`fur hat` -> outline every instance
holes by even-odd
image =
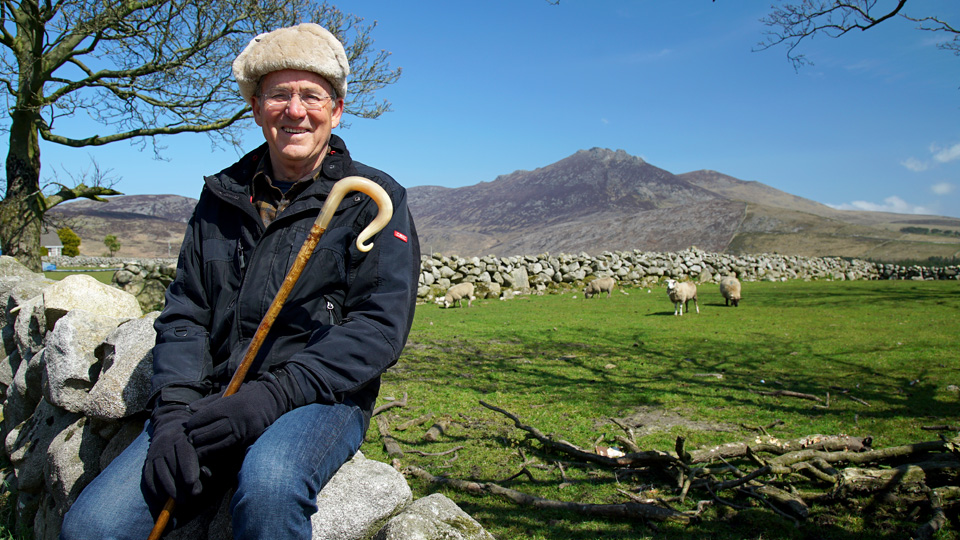
[[[304,23],[296,26],[288,27],[261,34],[252,39],[247,46],[237,57],[233,63],[233,73],[245,101],[249,104],[261,78],[269,73],[286,69],[309,71],[320,75],[332,85],[339,98],[345,98],[347,91],[347,76],[349,72],[349,65],[343,46],[337,38],[322,26],[312,23]]]

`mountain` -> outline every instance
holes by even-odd
[[[960,238],[902,233],[901,228],[912,226],[960,231],[960,218],[837,210],[814,201],[798,197],[757,182],[748,182],[714,171],[704,170],[675,175],[619,150],[594,148],[580,151],[553,164],[531,171],[518,171],[486,183],[458,188],[427,186],[409,188],[409,199],[424,251],[464,255],[510,255],[549,252],[586,252],[594,255],[605,250],[677,251],[693,246],[709,251],[746,253],[775,252],[812,256],[850,256],[892,260],[935,256],[948,257],[960,255]]]
[[[597,253],[604,250],[644,249],[670,251],[695,244],[704,249],[721,251],[728,243],[743,212],[744,204],[731,201],[625,152],[595,148],[580,151],[562,161],[531,171],[518,171],[486,183],[459,188],[415,187],[409,189],[409,203],[417,224],[424,250],[468,255],[479,254],[505,255],[561,251]],[[672,217],[677,208],[684,208],[696,219],[692,222],[679,222]]]
[[[68,226],[81,237],[80,255],[101,256],[108,252],[103,240],[106,235],[116,235],[122,246],[116,256],[136,258],[155,257],[177,257],[187,222],[191,216],[196,199],[174,195],[132,195],[107,198],[105,203],[85,199],[73,201],[56,206],[47,215],[55,227]]]
[[[752,253],[773,252],[810,256],[846,256],[886,260],[925,259],[932,256],[953,257],[960,255],[960,237],[902,232],[905,227],[960,231],[960,218],[840,210],[775,189],[759,182],[744,181],[709,169],[674,175],[625,152],[593,147],[532,171],[516,171],[487,182],[456,188],[421,186],[408,188],[408,201],[416,223],[423,252],[470,256],[491,254],[501,256],[562,252],[598,254],[607,250],[679,251],[693,246],[712,252]],[[132,257],[176,257],[186,223],[197,200],[173,195],[116,196],[103,203],[84,200],[63,204],[51,210],[51,217],[67,222],[81,238],[81,254],[100,255],[107,251],[102,242],[105,235],[115,234],[123,245],[118,255]]]

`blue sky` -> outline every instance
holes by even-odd
[[[392,102],[393,111],[376,120],[348,119],[351,128],[338,130],[356,159],[384,170],[408,187],[421,185],[464,186],[494,180],[498,175],[546,166],[585,148],[600,147],[624,150],[674,174],[709,168],[837,207],[960,216],[960,57],[935,48],[938,34],[916,30],[913,22],[897,19],[838,39],[819,37],[804,44],[801,51],[815,64],[795,71],[782,47],[753,53],[765,27],[758,20],[769,12],[770,0],[688,0],[684,2],[565,0],[555,7],[542,0],[429,1],[357,0],[338,4],[342,9],[379,23],[373,34],[377,47],[392,52],[391,65],[403,67],[403,77],[378,95]],[[153,152],[122,142],[99,148],[70,149],[42,144],[43,179],[61,171],[89,169],[91,157],[118,179],[117,189],[127,194],[175,194],[198,197],[203,175],[215,172],[235,161],[237,150],[212,148],[205,135],[182,135],[161,139],[165,161],[153,160]],[[955,0],[913,0],[906,9],[924,9],[916,15],[936,15],[960,25],[960,3]],[[263,138],[251,121],[243,150],[253,149]]]

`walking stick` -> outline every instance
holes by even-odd
[[[392,217],[393,211],[392,202],[384,189],[371,180],[357,176],[350,176],[337,181],[325,201],[317,218],[277,293],[255,333],[242,360],[224,392],[223,397],[230,396],[238,391],[250,367],[288,296],[300,276],[341,201],[348,192],[355,191],[362,192],[370,196],[378,206],[379,210],[377,216],[357,237],[356,244],[359,251],[368,252],[373,245],[364,243],[385,227]],[[175,500],[171,497],[167,501],[157,519],[148,540],[160,540],[175,508]]]

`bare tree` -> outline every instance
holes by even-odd
[[[6,195],[0,203],[0,240],[4,254],[12,255],[32,269],[40,270],[39,239],[43,216],[54,204],[81,197],[97,200],[121,193],[102,185],[61,186],[56,194],[45,196],[40,185],[39,139],[72,147],[97,146],[125,140],[141,144],[152,143],[157,153],[156,136],[205,131],[218,143],[238,144],[239,122],[250,118],[250,109],[238,95],[230,68],[231,62],[254,35],[305,20],[322,24],[343,40],[352,69],[346,113],[372,119],[389,110],[389,102],[375,100],[375,92],[398,79],[401,71],[388,66],[389,52],[374,49],[371,31],[377,26],[317,0],[71,0],[0,0],[0,92],[9,112],[9,122],[0,126],[10,134],[6,167]],[[66,133],[58,130],[61,118],[86,115],[102,126],[92,133]]]
[[[914,16],[903,13],[908,0],[898,0],[894,3],[875,0],[803,0],[798,3],[784,3],[780,5],[773,5],[771,13],[760,20],[770,29],[764,32],[765,39],[758,45],[756,50],[764,50],[782,45],[787,48],[787,57],[796,69],[813,63],[797,50],[804,40],[821,34],[835,39],[855,30],[866,31],[897,16],[917,23],[920,30],[945,33],[948,39],[937,46],[960,56],[960,29],[935,15],[923,16]],[[914,1],[910,7],[918,5]]]

